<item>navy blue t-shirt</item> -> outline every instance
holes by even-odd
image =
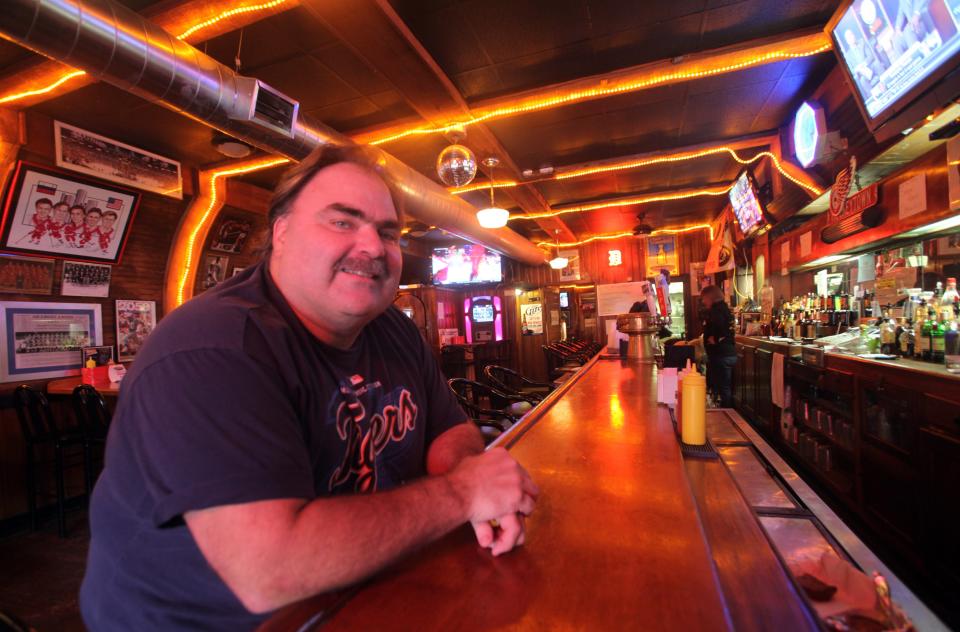
[[[252,629],[266,617],[249,613],[204,559],[182,517],[186,511],[269,499],[318,497],[388,489],[424,475],[427,448],[438,435],[467,419],[443,379],[434,358],[411,321],[393,307],[367,325],[352,348],[344,352],[321,343],[304,328],[273,283],[266,264],[256,265],[167,315],[151,335],[125,379],[107,443],[105,468],[94,492],[90,511],[91,545],[80,597],[83,618],[90,630]]]

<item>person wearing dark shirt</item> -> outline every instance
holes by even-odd
[[[479,432],[460,409],[414,324],[391,305],[399,283],[401,218],[389,187],[363,149],[328,148],[313,154],[283,177],[272,202],[265,259],[169,314],[147,339],[125,379],[107,443],[106,465],[90,502],[91,544],[80,600],[84,621],[91,630],[253,629],[282,605],[359,582],[402,556],[469,521],[480,545],[499,555],[524,542],[524,517],[532,512],[539,490],[524,470],[502,447],[485,452]]]
[[[724,300],[723,294],[719,287],[711,285],[704,288],[701,292],[701,298],[704,308],[703,333],[704,348],[708,358],[707,373],[708,388],[719,398],[721,406],[726,408],[733,407],[732,387],[733,369],[736,363],[734,320],[732,313]]]

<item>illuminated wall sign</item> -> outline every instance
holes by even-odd
[[[611,267],[622,265],[622,254],[620,250],[613,249],[608,251],[608,265]]]
[[[811,102],[804,102],[796,113],[793,125],[794,154],[799,162],[803,167],[808,167],[812,164],[823,154],[827,130],[823,110],[819,105]]]

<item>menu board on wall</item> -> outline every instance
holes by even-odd
[[[635,302],[644,300],[644,286],[649,283],[643,281],[635,282],[597,285],[598,315],[603,316],[612,316],[629,312],[630,308]]]

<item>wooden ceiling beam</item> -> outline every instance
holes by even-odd
[[[496,119],[653,88],[684,82],[708,76],[716,76],[830,50],[831,42],[822,29],[806,29],[750,41],[707,51],[697,52],[643,64],[473,103],[466,114],[473,119]],[[397,136],[417,126],[406,122],[356,133],[353,138],[359,142],[372,142]],[[464,113],[452,108],[438,118],[441,124],[448,125],[465,119]]]
[[[258,10],[226,14],[237,9],[235,0],[186,0],[178,3],[161,3],[160,8],[149,8],[142,13],[145,17],[171,34],[178,36],[194,26],[208,22],[209,24],[183,38],[186,43],[196,44],[238,29],[271,16],[299,6],[299,0],[287,0],[275,6],[269,6]],[[56,61],[46,59],[0,79],[0,107],[15,109],[24,109],[70,92],[95,82],[95,78],[85,74],[74,77],[48,91],[43,91],[67,75],[76,72],[74,68]]]
[[[321,0],[302,0],[301,4],[360,58],[391,82],[415,111],[427,122],[437,123],[448,118],[452,112],[464,116],[469,114],[469,107],[455,86],[386,0],[353,0],[349,2],[329,2]],[[476,153],[478,161],[491,155],[500,159],[495,176],[520,179],[519,170],[501,143],[487,127],[482,124],[471,126],[464,143]],[[532,184],[512,188],[509,193],[523,212],[538,213],[550,211],[548,203]],[[574,233],[560,219],[546,219],[539,223],[548,233],[566,239],[575,239]]]

